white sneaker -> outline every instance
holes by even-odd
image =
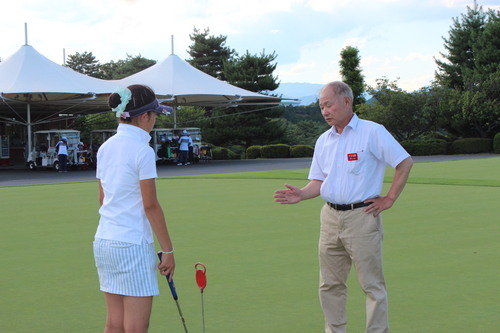
[[[184,165],[181,163],[176,164],[179,166]]]

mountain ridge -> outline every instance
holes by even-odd
[[[324,84],[320,84],[301,82],[286,82],[280,84],[278,88],[270,93],[284,98],[296,99],[300,99],[300,105],[308,105],[316,102],[319,96],[319,91]]]
[[[309,105],[316,102],[319,98],[319,93],[320,89],[324,86],[324,84],[320,84],[300,82],[286,82],[284,83],[280,83],[279,87],[275,90],[269,93],[273,95],[277,95],[279,97],[293,99],[299,99],[301,103],[293,105]],[[364,92],[363,95],[368,104],[372,102],[373,96],[366,92]]]

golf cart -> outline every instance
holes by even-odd
[[[188,132],[193,142],[192,147],[192,153],[190,153],[190,158],[192,163],[196,163],[200,160],[211,160],[212,156],[211,147],[206,144],[202,144],[201,139],[201,132],[199,128],[178,128],[174,129],[170,128],[154,128],[150,134],[152,138],[150,143],[154,150],[157,163],[162,163],[166,164],[171,163],[177,163],[178,157],[178,145],[177,141],[185,129]],[[99,146],[116,133],[116,129],[103,129],[91,131],[89,155],[94,167]]]
[[[101,129],[99,130],[95,130],[91,131],[90,136],[90,140],[89,153],[91,162],[91,166],[94,168],[96,167],[97,157],[97,152],[100,146],[107,140],[114,135],[118,131],[115,129]]]
[[[41,167],[50,168],[54,168],[57,172],[59,169],[59,162],[56,150],[56,146],[62,137],[66,137],[68,145],[68,167],[74,168],[77,167],[88,167],[87,151],[80,140],[80,132],[76,130],[71,130],[67,129],[63,130],[53,129],[55,130],[45,130],[34,132],[33,148],[27,158],[26,163],[27,167],[31,170]]]
[[[199,159],[203,161],[213,160],[212,159],[212,153],[211,146],[208,144],[203,144],[200,146],[199,155]]]
[[[203,145],[201,141],[201,132],[200,128],[189,127],[187,128],[156,128],[151,131],[152,141],[152,146],[156,155],[156,159],[158,163],[177,163],[178,157],[178,145],[177,141],[184,130],[187,131],[192,140],[192,152],[190,148],[189,158],[192,163],[196,163],[201,159],[211,159],[211,151],[208,145]]]

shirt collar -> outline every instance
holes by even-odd
[[[354,114],[348,125],[345,127],[349,127],[353,129],[353,130],[357,130],[356,129],[359,123],[359,119],[357,115],[355,114]]]
[[[128,124],[120,123],[117,129],[117,133],[119,133],[139,138],[139,140],[140,140],[147,143],[151,140],[151,137],[148,132],[147,132],[141,128],[133,125]]]
[[[349,122],[344,129],[350,128],[355,131],[359,123],[359,118],[355,113]],[[329,131],[330,133],[330,135],[338,135],[338,133],[335,128],[335,126],[332,126]]]

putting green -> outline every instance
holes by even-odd
[[[298,186],[306,184],[307,169],[186,177],[161,178],[156,183],[175,245],[177,266],[175,280],[181,306],[190,332],[201,331],[201,299],[195,276],[194,263],[203,262],[207,267],[207,286],[204,293],[206,332],[321,332],[323,325],[317,295],[318,265],[316,256],[320,199],[309,200],[298,205],[278,205],[272,201],[272,192],[289,182]],[[384,213],[385,234],[384,259],[389,295],[391,328],[395,332],[494,332],[500,325],[497,302],[499,269],[498,265],[500,220],[498,209],[500,194],[500,158],[415,164],[409,183],[395,206]],[[86,182],[0,188],[1,231],[0,235],[1,265],[0,332],[102,332],[105,313],[104,300],[99,291],[91,245],[98,219],[96,181]],[[155,299],[150,332],[184,332],[165,280],[160,278],[161,295]],[[355,276],[351,273],[349,301],[349,332],[362,332],[364,327],[364,297],[358,287]]]

